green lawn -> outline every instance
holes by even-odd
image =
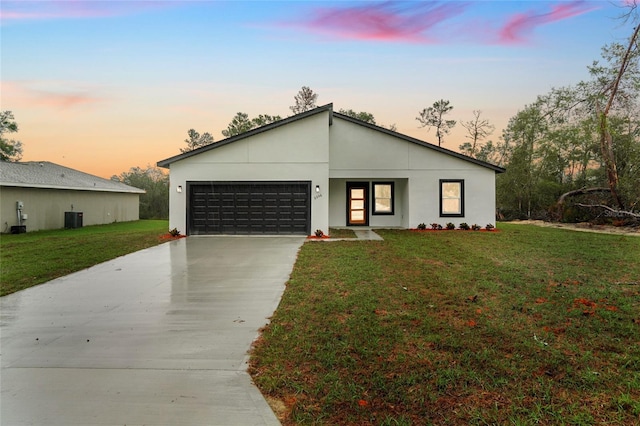
[[[329,236],[332,238],[357,238],[355,234],[352,229],[338,228],[330,228],[329,231]]]
[[[160,237],[168,231],[168,220],[144,220],[140,221],[116,223],[107,225],[92,226],[75,229],[67,229],[40,231],[14,235],[8,234],[0,234],[0,296],[12,293],[126,254],[165,242]]]
[[[253,350],[250,371],[256,384],[283,413],[283,424],[467,425],[504,424],[630,425],[640,422],[640,238],[588,233],[523,225],[499,224],[499,232],[447,231],[436,232],[380,231],[385,240],[304,244],[278,309]]]

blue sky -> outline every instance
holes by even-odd
[[[289,116],[294,96],[304,84],[319,94],[318,105],[333,102],[336,110],[341,108],[372,112],[379,124],[396,124],[398,131],[434,143],[436,132],[418,128],[417,112],[443,97],[455,107],[449,117],[459,122],[472,120],[472,110],[482,110],[482,115],[497,127],[490,139],[497,140],[508,119],[553,87],[568,85],[588,78],[587,65],[600,57],[601,46],[616,41],[624,42],[632,30],[618,20],[623,2],[595,1],[484,1],[400,2],[330,1],[241,2],[203,1],[4,1],[0,3],[1,60],[1,109],[13,111],[21,131],[14,136],[24,144],[24,160],[46,160],[105,177],[120,173],[134,166],[144,167],[178,153],[190,128],[211,133],[217,141],[236,112]],[[459,123],[442,146],[454,150],[465,141],[465,131]]]

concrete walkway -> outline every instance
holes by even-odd
[[[362,240],[372,240],[381,241],[384,239],[383,238],[372,230],[370,229],[364,229],[360,230],[353,230],[356,235],[357,239]]]
[[[266,324],[278,304],[304,237],[190,237],[128,255],[30,289],[1,298],[0,329],[1,369],[0,424],[9,425],[280,425],[277,419],[247,373],[247,352],[259,329]]]

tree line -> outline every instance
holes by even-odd
[[[540,96],[510,119],[498,144],[487,143],[475,157],[506,167],[507,172],[497,177],[497,203],[504,218],[529,218],[574,221],[584,221],[598,219],[633,223],[640,219],[640,144],[640,55],[638,32],[640,27],[636,27],[626,44],[612,43],[602,48],[602,60],[594,61],[588,68],[590,79],[571,86],[555,88],[548,93]]]

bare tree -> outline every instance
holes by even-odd
[[[476,157],[477,150],[479,142],[492,134],[495,129],[495,126],[489,123],[488,119],[480,119],[481,111],[479,110],[474,110],[473,113],[474,118],[470,121],[462,122],[461,124],[467,131],[467,137],[470,141],[460,146],[460,149],[466,152],[470,157]]]
[[[637,0],[630,0],[626,3],[627,11],[621,18],[625,22],[632,20],[635,25],[626,47],[618,44],[614,44],[603,50],[612,64],[611,68],[603,68],[596,63],[589,69],[600,87],[594,97],[593,107],[596,111],[600,151],[608,185],[609,191],[619,210],[614,210],[610,207],[601,204],[593,205],[578,204],[584,207],[600,208],[626,216],[639,217],[634,213],[630,214],[625,208],[625,203],[619,191],[619,175],[609,114],[619,104],[625,105],[631,100],[637,99],[635,95],[628,96],[640,87],[640,69],[638,59],[640,55],[640,19]],[[564,199],[575,194],[571,191],[560,196],[557,205],[561,207]],[[597,188],[584,188],[583,191],[597,191]],[[633,90],[628,91],[629,85]]]
[[[303,86],[298,93],[294,97],[295,101],[295,105],[289,107],[294,114],[298,114],[312,109],[316,107],[316,102],[319,94],[314,93],[313,90],[306,86]]]
[[[619,179],[614,152],[613,141],[608,122],[609,113],[616,98],[621,81],[631,62],[637,58],[638,46],[638,35],[640,31],[640,25],[636,25],[635,29],[630,39],[626,50],[620,61],[617,75],[615,76],[614,80],[601,91],[601,95],[608,96],[607,102],[603,109],[601,103],[596,101],[596,109],[599,120],[600,147],[606,170],[608,183],[612,196],[618,205],[620,209],[624,209],[624,204],[617,190]],[[634,9],[638,5],[634,2],[632,5]]]
[[[453,108],[448,100],[440,100],[435,102],[432,107],[424,108],[416,119],[421,123],[422,127],[436,127],[436,134],[438,141],[438,146],[441,146],[445,134],[449,133],[451,129],[455,126],[456,122],[455,120],[445,120],[443,116],[450,112]]]

